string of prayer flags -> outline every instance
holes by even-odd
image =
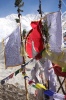
[[[11,74],[7,77],[2,80],[1,81],[2,86],[5,82],[6,81],[12,78],[13,78],[14,73]]]
[[[7,77],[0,81],[0,82],[2,85],[5,84],[5,81],[8,80],[13,77],[14,74],[15,76],[20,72],[22,72],[22,68],[19,69],[13,73],[11,74]],[[23,65],[25,67],[28,63],[32,61],[33,59],[30,60],[30,61]],[[24,78],[29,77],[25,74],[27,73],[22,74],[24,75]]]
[[[29,61],[23,65],[21,65],[21,69],[22,68],[29,64],[32,60]]]
[[[29,81],[29,85],[31,85],[32,84],[32,87],[36,88],[36,89],[44,89],[44,94],[48,95],[48,96],[53,96],[55,98],[60,100],[62,100],[66,98],[66,95],[61,94],[52,91],[54,91],[48,90],[46,88],[43,84],[37,83],[36,85],[35,82],[34,82],[32,80],[31,81]],[[5,83],[5,81],[7,81],[9,79],[13,77],[14,73],[11,74],[12,74],[0,81],[1,85],[3,85]],[[16,71],[16,74],[15,75],[17,75],[20,69]],[[28,76],[25,76],[26,79]],[[33,84],[32,84],[33,83]]]
[[[4,84],[6,83],[4,82],[10,79],[13,78],[14,74],[15,76],[20,72],[22,72],[20,70],[22,69],[20,69],[11,74],[7,77],[2,80],[1,81],[2,86]]]
[[[66,96],[61,94],[59,94],[50,90],[47,90],[45,86],[44,85],[39,83],[35,84],[35,81],[34,83],[31,79],[31,81],[29,81],[29,85],[31,85],[31,83],[33,87],[39,89],[44,89],[44,94],[49,95],[47,96],[52,96],[56,98],[60,98],[59,100],[63,100],[61,99],[62,97],[63,99],[66,98]],[[16,72],[11,74],[7,77],[0,81],[1,84],[3,85],[5,82],[6,81],[11,78],[12,78],[14,74],[16,76],[20,71],[21,73],[22,68],[20,68],[20,69],[16,71]],[[24,78],[25,78],[29,77],[25,74],[27,73],[24,73]],[[25,63],[24,66],[26,65]],[[30,61],[31,61],[31,60],[30,59]],[[32,84],[32,83],[33,83],[34,84]]]
[[[44,91],[44,95],[45,94],[49,96],[52,96],[57,99],[62,100],[65,98],[66,98],[66,96],[62,94],[54,92],[55,91],[47,90],[45,87]],[[31,85],[35,88],[39,89],[43,88],[43,84],[42,86],[39,82],[37,86],[36,84],[34,85],[35,84]],[[45,91],[45,89],[46,89],[46,90]]]
[[[14,74],[15,76],[20,72],[22,72],[22,68],[19,69],[13,73],[11,74],[7,77],[0,81],[0,82],[2,85],[5,84],[5,81],[8,80],[13,77]],[[25,67],[28,63],[32,61],[34,59],[31,59],[31,60],[26,63],[27,64],[21,65]],[[23,73],[24,78],[29,77],[25,74],[27,73]]]

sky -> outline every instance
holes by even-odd
[[[14,6],[15,0],[0,0],[0,17],[5,17],[11,14],[17,14],[17,7]],[[24,6],[22,7],[22,9],[24,12],[21,13],[22,15],[26,15],[26,14],[35,14],[38,13],[37,10],[39,9],[39,0],[22,0],[24,2]],[[45,12],[55,12],[55,11],[58,11],[60,9],[58,7],[59,0],[41,0],[42,3],[41,4],[42,4],[42,10],[44,14]],[[66,0],[61,0],[64,1],[62,2],[62,9],[61,10],[62,12],[65,12],[66,11]],[[65,2],[63,3],[63,2]]]

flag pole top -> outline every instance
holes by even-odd
[[[62,0],[59,0],[59,4],[58,5],[59,11],[61,11],[62,4]]]
[[[41,4],[41,0],[39,0],[39,9],[37,10],[41,16],[42,18],[42,13]]]

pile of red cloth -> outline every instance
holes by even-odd
[[[59,65],[52,63],[53,65],[54,71],[57,76],[59,76],[66,77],[66,72],[62,72],[62,67],[59,66]]]

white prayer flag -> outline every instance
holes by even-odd
[[[50,40],[49,38],[50,49],[55,52],[60,52],[61,51],[62,39],[62,33],[61,20],[61,12],[54,12],[56,13],[51,13],[47,15],[47,18],[48,26],[50,26],[49,30]]]
[[[19,25],[14,32],[4,41],[5,47],[5,61],[6,67],[11,67],[21,65],[23,61],[22,57],[20,55],[20,51],[21,41],[20,32]]]
[[[54,93],[53,97],[54,99],[55,100],[65,100],[65,96],[62,94],[58,93]]]

